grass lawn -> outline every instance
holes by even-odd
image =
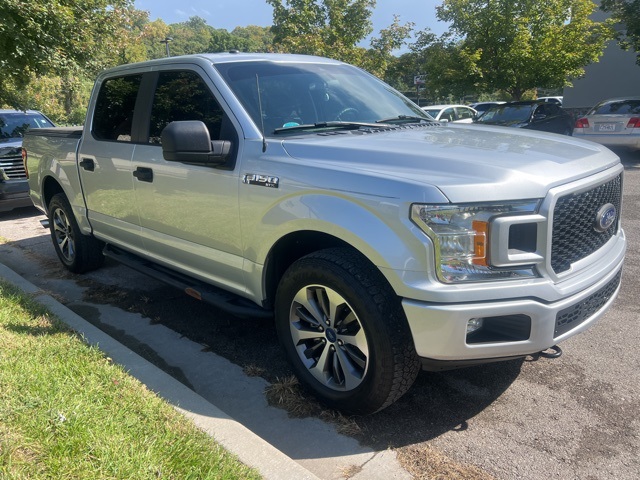
[[[259,479],[259,474],[245,466],[143,385],[105,357],[98,349],[87,345],[77,335],[30,298],[6,283],[0,282],[0,479]]]

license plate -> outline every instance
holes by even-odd
[[[606,123],[608,124],[601,124],[597,125],[597,130],[601,132],[611,132],[615,131],[615,124],[611,123]]]

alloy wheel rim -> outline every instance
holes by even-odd
[[[65,259],[70,263],[74,260],[76,252],[72,228],[67,216],[62,209],[56,209],[53,214],[53,225],[55,238],[60,252]]]
[[[358,387],[364,379],[368,369],[370,352],[365,332],[361,322],[349,304],[338,292],[325,286],[317,285],[309,285],[299,290],[293,299],[290,310],[290,330],[295,349],[300,359],[311,375],[324,386],[337,391],[350,391]]]

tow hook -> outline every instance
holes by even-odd
[[[558,345],[554,345],[554,346],[548,348],[544,350],[539,352],[539,355],[543,357],[552,359],[559,358],[562,354],[562,350]]]

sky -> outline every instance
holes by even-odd
[[[198,16],[206,20],[209,25],[215,28],[223,28],[229,31],[233,30],[236,26],[246,26],[250,25],[267,26],[272,25],[272,7],[263,0],[183,0],[179,2],[172,0],[135,0],[135,5],[137,9],[149,11],[151,21],[161,18],[167,24],[182,22],[193,16]],[[446,24],[437,21],[435,14],[435,7],[443,2],[440,0],[378,0],[372,15],[373,31],[375,37],[380,30],[391,25],[395,14],[399,15],[401,24],[411,21],[415,23],[415,30],[421,30],[428,27],[435,33],[439,35],[446,30]]]

